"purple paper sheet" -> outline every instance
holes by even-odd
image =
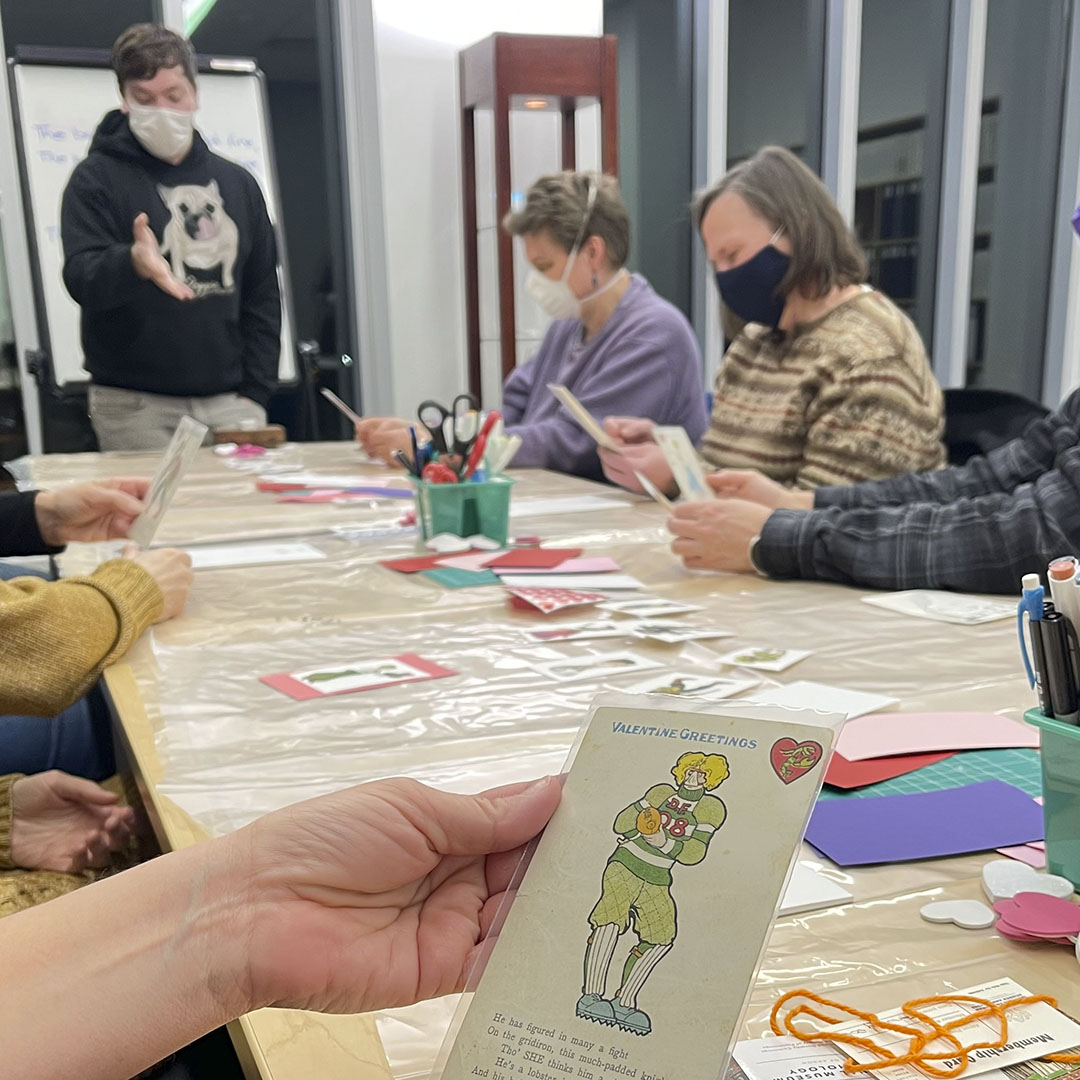
[[[815,806],[805,839],[839,866],[897,862],[981,851],[1026,843],[1044,838],[1043,809],[1025,792],[1004,782],[994,780],[936,792],[822,801]]]

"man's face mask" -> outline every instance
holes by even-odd
[[[787,297],[777,296],[776,290],[786,275],[790,266],[791,258],[772,245],[783,231],[778,227],[767,245],[747,261],[726,271],[716,271],[715,277],[723,302],[733,313],[746,322],[754,322],[774,328],[778,325]]]
[[[164,161],[173,162],[183,157],[191,147],[194,127],[194,112],[139,105],[128,102],[129,123],[132,133],[147,152]]]

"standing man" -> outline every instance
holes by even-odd
[[[188,41],[156,24],[130,26],[116,41],[111,58],[122,98],[121,107],[106,114],[97,128],[88,155],[75,169],[63,195],[61,219],[65,286],[82,309],[82,346],[90,376],[90,416],[102,450],[164,449],[181,417],[188,414],[213,428],[266,425],[266,406],[275,387],[280,353],[280,304],[275,237],[257,180],[242,167],[211,152],[193,124],[198,102],[194,51]]]

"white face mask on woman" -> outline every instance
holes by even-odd
[[[132,133],[147,152],[160,159],[170,163],[177,161],[185,155],[192,145],[194,126],[194,112],[139,105],[128,102],[129,122]]]
[[[605,291],[621,278],[624,270],[616,274],[604,285],[580,300],[574,295],[568,283],[568,279],[579,250],[579,245],[586,228],[597,193],[596,185],[590,179],[585,214],[563,272],[559,280],[553,280],[534,268],[530,270],[525,282],[526,291],[544,312],[554,319],[579,318],[582,303],[592,299]]]

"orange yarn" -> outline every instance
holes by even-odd
[[[770,1026],[775,1035],[787,1034],[806,1042],[827,1041],[837,1045],[859,1047],[880,1060],[860,1063],[849,1057],[844,1066],[845,1073],[869,1072],[903,1064],[912,1064],[933,1076],[945,1079],[962,1075],[969,1065],[969,1054],[977,1050],[1002,1048],[1008,1041],[1007,1010],[1015,1006],[1044,1002],[1057,1009],[1057,1000],[1047,996],[1029,996],[998,1005],[990,1001],[966,995],[930,996],[905,1003],[901,1008],[904,1015],[925,1026],[919,1028],[883,1020],[875,1015],[821,997],[807,990],[794,990],[784,995],[774,1004],[770,1017]],[[893,1032],[911,1037],[908,1049],[905,1054],[896,1054],[869,1039],[849,1034],[800,1030],[794,1023],[801,1016],[808,1016],[827,1024],[839,1024],[850,1018],[862,1020],[876,1030]],[[966,1045],[953,1032],[972,1023],[995,1016],[1000,1022],[1000,1034],[994,1042],[983,1042]],[[977,1011],[942,1024],[920,1010],[925,1005],[967,1003],[977,1006]],[[805,1003],[793,1007],[778,1019],[786,1003],[797,997],[846,1015],[840,1018],[828,1015]],[[1045,1060],[1071,1064],[1080,1062],[1080,1053],[1045,1054]],[[947,1052],[925,1053],[925,1047],[937,1040],[942,1040],[952,1048]],[[930,1062],[959,1058],[957,1065],[941,1068]]]

